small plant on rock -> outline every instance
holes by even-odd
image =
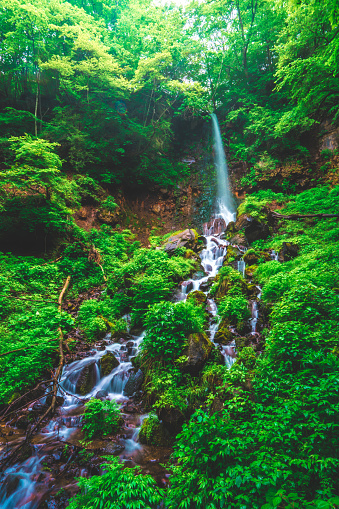
[[[83,418],[84,423],[83,428],[86,438],[90,439],[96,436],[104,436],[118,431],[122,424],[122,419],[119,407],[116,401],[103,401],[93,398],[85,404],[85,412]]]

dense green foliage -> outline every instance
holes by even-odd
[[[163,491],[158,488],[151,476],[138,474],[138,467],[123,469],[117,458],[114,458],[110,463],[103,465],[105,472],[100,476],[93,476],[91,479],[81,478],[79,482],[81,492],[70,502],[69,509],[100,509],[103,507],[121,509],[157,509],[163,497]]]
[[[146,335],[143,341],[142,350],[146,357],[162,359],[167,362],[180,356],[185,344],[185,340],[189,334],[202,331],[205,318],[201,308],[188,301],[175,304],[168,302],[162,302],[151,307],[146,316],[145,324],[146,328]]]
[[[108,400],[102,401],[98,399],[92,398],[85,405],[85,412],[83,416],[83,423],[82,429],[84,430],[86,438],[90,439],[93,437],[103,436],[113,434],[121,427],[122,421],[119,407],[115,400],[110,401]]]
[[[266,350],[254,365],[244,348],[230,372],[238,370],[240,361],[245,377],[252,378],[254,399],[247,390],[237,391],[230,397],[231,380],[227,379],[229,397],[225,398],[222,417],[199,410],[184,428],[175,449],[176,464],[168,494],[168,507],[198,508],[232,507],[236,508],[313,507],[333,508],[338,505],[338,414],[338,315],[339,311],[338,290],[338,241],[336,220],[315,220],[309,221],[286,221],[280,224],[281,233],[265,242],[259,240],[260,247],[279,249],[283,241],[298,243],[301,247],[299,257],[283,263],[272,261],[260,264],[255,276],[263,286],[262,302],[272,309],[270,316],[271,326],[266,338]],[[338,187],[330,191],[324,188],[312,193],[307,191],[291,199],[282,213],[295,212],[328,212],[337,209],[336,199]],[[260,202],[261,196],[251,196],[242,208]],[[246,354],[245,363],[240,359]]]

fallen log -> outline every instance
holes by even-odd
[[[309,218],[339,218],[339,214],[326,214],[322,213],[318,214],[296,214],[286,215],[280,214],[276,212],[272,212],[273,217],[285,220],[285,219],[290,220],[300,219]]]

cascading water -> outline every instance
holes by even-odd
[[[217,215],[225,220],[226,224],[235,219],[236,210],[229,182],[228,173],[228,168],[218,120],[216,114],[212,113],[211,115],[213,126],[214,152],[214,157],[217,176]]]

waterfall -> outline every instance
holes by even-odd
[[[221,216],[227,224],[231,221],[235,220],[236,211],[234,202],[230,187],[228,175],[228,169],[220,130],[218,120],[216,114],[212,113],[211,115],[213,126],[214,152],[214,157],[217,174],[217,210],[219,217]]]

